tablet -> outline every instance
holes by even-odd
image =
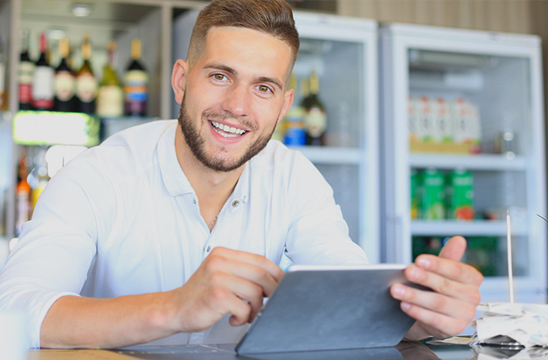
[[[416,287],[405,280],[403,273],[404,265],[381,264],[377,265],[354,267],[344,267],[292,266],[283,277],[265,305],[236,346],[236,352],[240,354],[251,354],[298,351],[350,349],[393,346],[399,342],[414,323],[414,319],[405,314],[400,308],[400,302],[390,296],[389,287],[395,283],[404,283]]]

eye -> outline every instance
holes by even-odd
[[[272,92],[272,91],[268,86],[264,85],[259,85],[257,88],[260,92],[265,93]]]
[[[214,79],[219,81],[223,81],[227,79],[225,75],[217,73],[212,75]]]

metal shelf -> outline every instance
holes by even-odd
[[[506,222],[498,220],[481,220],[467,221],[445,220],[434,221],[422,220],[412,220],[411,225],[411,234],[414,236],[448,235],[447,236],[455,235],[470,236],[506,236]],[[527,236],[527,230],[525,226],[518,224],[512,224],[512,234],[515,236]]]
[[[522,156],[517,156],[513,159],[507,159],[504,155],[494,154],[460,155],[446,154],[420,154],[414,153],[409,155],[409,163],[412,168],[423,168],[434,167],[440,169],[454,169],[461,168],[470,170],[493,171],[522,171],[526,170],[526,159]]]
[[[316,164],[343,164],[358,165],[362,160],[363,156],[361,150],[357,148],[331,147],[303,146],[291,146],[288,148],[299,151],[305,155],[309,160]]]

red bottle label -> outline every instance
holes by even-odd
[[[32,97],[32,85],[30,84],[20,84],[19,87],[19,102],[22,103],[27,104],[31,103]]]
[[[49,110],[53,109],[54,104],[53,100],[41,99],[37,99],[39,100],[34,100],[32,104],[34,108],[38,109]]]

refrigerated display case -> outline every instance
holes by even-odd
[[[374,21],[318,14],[295,12],[294,15],[301,42],[301,46],[293,74],[299,79],[308,78],[313,70],[318,73],[320,85],[319,96],[325,107],[327,115],[327,129],[325,133],[325,146],[292,146],[296,150],[300,151],[314,163],[333,188],[335,200],[341,207],[344,216],[349,226],[350,237],[364,249],[373,264],[380,260],[379,241],[378,152],[377,134],[378,130],[377,63],[377,25]],[[186,58],[190,35],[199,11],[188,11],[175,19],[173,38],[173,61]],[[172,117],[176,118],[179,111],[179,104],[172,102]],[[300,89],[298,84],[294,104],[299,104],[302,100]]]
[[[381,116],[382,210],[383,261],[410,263],[418,253],[431,251],[449,235],[464,235],[470,246],[464,259],[484,271],[485,280],[481,288],[482,301],[507,301],[506,226],[506,212],[510,212],[512,229],[513,268],[515,279],[516,300],[522,302],[546,302],[546,223],[536,215],[546,214],[544,131],[541,50],[540,40],[537,36],[507,34],[390,23],[380,29],[381,77]],[[470,171],[473,185],[470,193],[472,206],[456,220],[454,210],[445,197],[435,206],[442,207],[441,218],[432,215],[432,203],[423,204],[422,213],[417,211],[417,200],[430,201],[424,197],[425,189],[417,185],[414,177],[434,169],[446,177],[463,170]]]

